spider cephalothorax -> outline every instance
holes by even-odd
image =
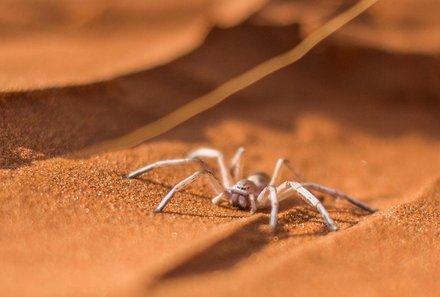
[[[276,186],[280,170],[283,165],[287,167],[297,174],[295,170],[286,159],[279,159],[276,165],[271,179],[266,173],[259,172],[253,174],[244,179],[242,175],[243,167],[243,155],[245,150],[240,147],[232,160],[229,170],[226,165],[223,154],[217,150],[209,148],[202,148],[192,152],[188,158],[160,161],[141,168],[129,174],[127,178],[132,178],[158,167],[182,164],[195,163],[199,165],[200,169],[174,186],[172,190],[165,196],[155,210],[155,212],[161,212],[177,191],[182,189],[202,176],[206,176],[216,195],[211,201],[217,205],[224,202],[240,209],[248,209],[253,213],[259,209],[271,208],[270,224],[273,229],[277,226],[278,202],[288,198],[296,194],[308,204],[316,208],[323,218],[330,231],[335,231],[339,229],[335,224],[322,204],[310,191],[313,190],[325,193],[342,198],[355,205],[369,212],[374,212],[374,209],[351,197],[346,194],[318,184],[307,182],[286,181]],[[200,159],[204,157],[217,159],[220,170],[221,178],[221,183],[217,180],[209,166]]]

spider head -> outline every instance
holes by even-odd
[[[243,179],[243,180],[238,181],[231,189],[230,193],[231,205],[235,207],[237,207],[241,209],[249,209],[250,207],[250,195],[257,195],[258,193],[258,189],[257,187],[252,181]]]

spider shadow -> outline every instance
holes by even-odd
[[[268,227],[268,216],[263,215],[239,228],[232,233],[211,244],[207,247],[186,259],[177,265],[157,276],[153,282],[148,284],[151,289],[162,281],[165,281],[225,270],[229,269],[244,259],[258,252],[271,243],[276,238],[278,242],[293,237],[315,237],[327,235],[329,232],[318,212],[307,206],[300,206],[297,202],[295,207],[290,207],[292,203],[288,203],[282,207],[287,209],[279,219],[279,227],[274,234]],[[357,219],[367,215],[367,212],[348,208],[339,209],[338,207],[334,207],[328,206],[327,208],[331,214],[335,215],[348,213],[356,218],[351,220],[336,218],[334,222],[346,224],[344,229],[352,226],[358,223]],[[321,224],[323,226],[314,231],[309,231],[297,234],[293,234],[283,226],[290,224],[299,225],[309,223]]]
[[[149,284],[150,288],[155,286],[162,281],[175,279],[218,271],[222,271],[230,268],[245,258],[263,249],[271,240],[272,236],[270,232],[267,232],[260,226],[267,223],[264,216],[261,216],[256,219],[249,222],[224,237],[220,235],[221,239],[211,244],[207,247],[186,259],[177,265],[157,276],[155,280]]]
[[[190,217],[209,218],[213,218],[211,217],[220,218],[241,219],[246,217],[245,215],[241,216],[237,215],[219,215],[207,214],[205,215],[201,214],[191,213],[172,211],[162,211],[161,213],[165,214],[169,214],[186,216]]]

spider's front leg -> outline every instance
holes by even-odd
[[[217,195],[220,189],[222,189],[221,185],[220,185],[211,172],[207,171],[198,171],[186,178],[174,186],[170,192],[165,196],[157,207],[154,211],[155,212],[161,212],[171,199],[177,191],[181,190],[190,184],[194,182],[202,176],[204,175],[208,177],[208,180],[211,185],[213,189],[216,189]],[[221,195],[224,192],[222,191],[223,192],[219,194]]]
[[[204,162],[197,158],[181,158],[183,159],[178,159],[166,160],[158,161],[156,162],[140,168],[132,172],[127,175],[127,178],[134,178],[142,174],[152,170],[156,168],[163,167],[171,166],[172,165],[189,164],[194,163],[199,164],[202,169],[206,169],[207,167],[205,163],[204,165]]]
[[[230,198],[230,193],[226,190],[224,190],[212,199],[211,201],[213,204],[218,205],[222,203],[223,202],[229,202]]]
[[[270,202],[271,208],[270,223],[271,229],[275,230],[277,225],[278,207],[278,197],[277,190],[274,186],[268,185],[270,186],[265,187],[262,191],[258,196],[256,200],[256,208],[263,208],[267,207],[268,202]]]
[[[128,174],[127,178],[134,178],[142,174],[150,171],[156,168],[161,167],[165,167],[173,165],[196,163],[200,166],[200,170],[194,173],[188,177],[181,181],[173,187],[171,191],[164,197],[154,212],[161,212],[171,199],[177,191],[178,191],[197,180],[202,176],[207,176],[210,185],[215,193],[219,194],[215,199],[225,192],[225,188],[220,184],[213,174],[208,165],[201,160],[195,157],[190,158],[179,159],[169,160],[165,160],[156,162],[141,168]]]
[[[209,158],[213,158],[217,159],[217,160],[221,175],[223,184],[225,188],[229,188],[236,182],[243,178],[243,167],[244,163],[243,156],[246,150],[240,146],[231,161],[230,167],[227,169],[224,156],[222,152],[218,150],[210,148],[200,148],[190,153],[189,156],[190,157],[204,158],[203,157]]]
[[[199,158],[204,157],[209,158],[213,158],[217,159],[218,164],[220,171],[224,188],[229,188],[233,185],[232,178],[229,171],[228,170],[225,163],[224,155],[218,150],[210,148],[200,148],[190,153],[189,157],[192,158]]]

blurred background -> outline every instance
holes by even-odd
[[[94,0],[90,1],[74,0],[27,0],[23,1],[4,0],[0,2],[0,36],[1,40],[0,57],[1,70],[0,77],[0,88],[4,90],[14,90],[38,88],[60,85],[83,83],[111,78],[121,74],[140,70],[161,64],[190,51],[200,44],[213,25],[232,26],[238,23],[261,7],[264,1],[260,0],[244,1],[218,0],[214,1],[202,0],[179,1],[175,0],[155,1],[126,1],[112,0],[108,1]]]
[[[22,163],[17,147],[25,146],[36,154],[28,159],[62,154],[121,135],[152,121],[265,60],[291,48],[307,35],[357,1],[255,0],[122,1],[36,0],[17,1],[1,0],[0,5],[0,89],[2,96],[16,98],[5,102],[2,111],[5,144],[2,148],[3,163]],[[243,105],[248,97],[263,104],[270,98],[293,107],[297,99],[305,109],[325,110],[325,102],[352,105],[358,112],[335,116],[350,121],[363,119],[359,126],[392,133],[409,129],[429,132],[439,109],[440,71],[438,60],[440,49],[440,20],[437,15],[440,3],[434,0],[401,0],[397,6],[393,1],[381,1],[325,41],[297,65],[290,67],[246,90],[240,98]],[[370,109],[385,121],[388,109],[395,111],[396,104],[414,109],[417,114],[410,123],[398,117],[393,124],[370,121],[371,115],[365,111]],[[281,127],[292,124],[277,117],[275,121]],[[291,116],[302,113],[295,107]],[[229,110],[224,116],[234,117]],[[13,137],[25,133],[26,137]]]
[[[186,1],[170,0],[159,1],[79,0],[1,0],[0,5],[0,90],[20,90],[72,84],[80,84],[109,78],[163,64],[192,50],[201,44],[212,27],[233,27],[251,17],[253,23],[261,23],[282,26],[300,23],[302,32],[305,35],[319,26],[357,1],[345,1],[327,0],[317,1],[295,0],[190,0]],[[397,6],[393,1],[381,1],[338,33],[338,37],[354,42],[395,51],[438,54],[440,46],[438,9],[440,4],[434,0],[423,0],[419,1],[401,0]]]

